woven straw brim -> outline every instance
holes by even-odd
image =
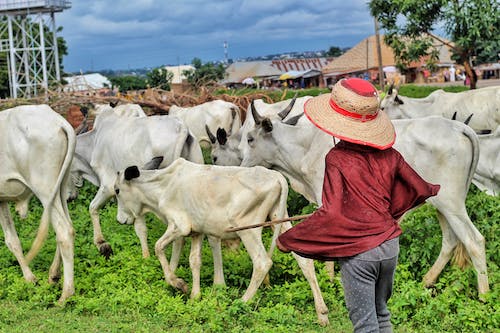
[[[320,129],[329,134],[343,140],[359,144],[371,146],[382,150],[389,148],[394,144],[395,138],[395,132],[394,127],[390,119],[383,111],[379,110],[377,117],[371,120],[363,122],[359,119],[350,118],[334,111],[329,105],[330,94],[324,94],[308,100],[304,107],[304,111],[309,120]]]

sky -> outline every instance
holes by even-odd
[[[150,68],[166,65],[190,64],[195,57],[205,62],[222,61],[225,57],[224,42],[227,42],[227,58],[233,59],[274,54],[278,53],[328,50],[331,46],[352,47],[367,37],[374,34],[374,22],[369,12],[367,0],[71,0],[72,7],[55,15],[56,24],[64,29],[58,34],[66,40],[69,54],[64,57],[63,64],[65,72]]]

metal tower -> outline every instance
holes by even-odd
[[[60,81],[60,71],[55,19],[55,13],[71,7],[71,2],[64,0],[5,0],[0,2],[0,66],[8,66],[10,93],[12,98],[24,97],[28,98],[45,92],[51,83]]]

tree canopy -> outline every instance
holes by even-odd
[[[114,87],[118,87],[120,92],[124,93],[130,90],[136,90],[145,89],[147,86],[146,79],[135,75],[125,75],[123,76],[113,76],[109,77],[109,81],[110,80]]]
[[[215,83],[225,77],[225,67],[221,64],[208,63],[202,64],[201,59],[197,58],[192,59],[192,64],[195,69],[193,70],[187,70],[183,71],[183,75],[185,75],[189,83],[196,89],[198,89],[203,86],[207,86]]]
[[[500,48],[500,6],[498,0],[450,0],[373,0],[368,3],[371,13],[380,23],[385,32],[384,37],[385,41],[394,51],[397,63],[404,66],[426,55],[430,66],[436,61],[438,56],[438,50],[432,47],[436,40],[450,47],[453,59],[464,66],[465,70],[471,81],[471,88],[475,88],[477,79],[473,66],[485,62],[497,62]],[[449,41],[438,36],[434,31],[442,29]]]
[[[173,77],[174,74],[171,72],[162,67],[157,67],[159,68],[155,68],[146,74],[147,78],[147,84],[152,88],[158,88],[164,90],[170,90],[170,85],[172,81]]]
[[[343,52],[341,48],[336,46],[331,46],[327,52],[326,51],[326,56],[333,57],[337,57],[343,54]]]

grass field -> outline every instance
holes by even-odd
[[[103,233],[114,250],[114,255],[107,260],[100,256],[92,241],[92,226],[87,208],[97,189],[86,182],[77,199],[68,205],[75,230],[75,282],[76,294],[63,306],[56,305],[61,291],[61,283],[50,286],[47,282],[48,272],[55,250],[55,239],[51,233],[40,253],[30,266],[40,281],[35,285],[25,282],[17,262],[5,245],[0,246],[0,332],[11,333],[42,332],[307,332],[351,332],[352,328],[344,305],[342,288],[338,275],[330,282],[322,262],[315,262],[319,281],[329,312],[330,326],[320,327],[317,323],[312,296],[308,285],[292,256],[275,251],[270,276],[270,285],[262,286],[250,302],[244,304],[240,299],[249,281],[251,272],[251,262],[243,247],[236,250],[223,249],[223,254],[226,288],[212,286],[212,257],[208,245],[204,244],[201,284],[203,293],[200,299],[192,300],[165,283],[160,265],[156,257],[142,259],[140,245],[132,226],[120,225],[116,222],[116,204],[110,201],[101,211]],[[469,216],[486,239],[486,250],[491,292],[482,300],[478,298],[475,271],[470,268],[462,270],[448,264],[433,288],[423,288],[422,278],[437,257],[441,246],[441,233],[434,208],[427,204],[410,213],[402,223],[401,250],[394,289],[394,294],[389,303],[395,332],[499,332],[500,324],[499,264],[500,260],[500,197],[488,196],[472,186],[466,202]],[[41,213],[41,205],[34,198],[30,205],[30,215],[23,221],[12,211],[24,249],[28,250],[36,233]],[[165,225],[152,215],[148,215],[149,245],[152,254],[154,242],[165,232]],[[303,198],[292,192],[289,197],[289,207],[291,215],[310,211],[314,208],[306,204]],[[177,274],[191,284],[191,277],[188,263],[189,240],[183,251]],[[265,241],[269,240],[270,232],[265,231]],[[5,242],[1,233],[0,242]]]

